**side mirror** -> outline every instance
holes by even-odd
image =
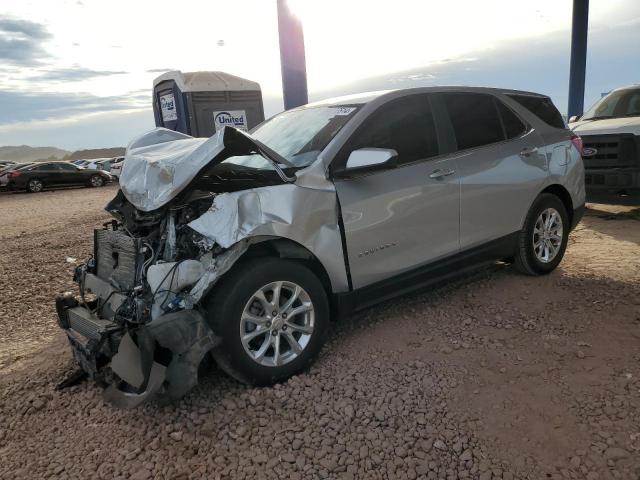
[[[338,177],[349,177],[356,174],[366,173],[396,167],[398,155],[396,151],[392,149],[370,148],[362,148],[357,150],[352,151],[347,160],[345,168],[338,172],[336,172]]]
[[[569,116],[568,123],[572,123],[578,121],[579,118],[580,117],[575,115],[570,117]]]

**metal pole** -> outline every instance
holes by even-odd
[[[286,110],[308,103],[304,39],[301,21],[292,13],[286,0],[277,0],[278,20],[279,37],[284,105]]]
[[[569,89],[568,116],[580,115],[583,113],[584,105],[585,77],[586,67],[588,23],[589,4],[589,0],[573,0],[570,72]]]

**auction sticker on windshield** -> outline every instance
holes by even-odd
[[[356,108],[357,107],[335,107],[333,108],[335,111],[335,115],[348,115],[352,113]]]
[[[171,93],[160,96],[160,103],[162,118],[164,122],[177,120],[177,110],[176,112],[174,93]]]
[[[213,112],[215,130],[218,131],[225,126],[231,126],[244,131],[248,131],[246,115],[245,110],[228,110],[226,111],[221,111]]]

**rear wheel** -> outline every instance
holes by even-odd
[[[95,175],[91,177],[89,182],[92,187],[101,187],[103,186],[105,182],[103,178],[99,175]]]
[[[42,191],[44,187],[44,185],[42,181],[38,179],[32,179],[28,181],[27,186],[27,191],[31,193],[37,193]]]
[[[213,355],[220,367],[236,379],[252,385],[268,385],[284,380],[306,368],[318,354],[324,342],[329,322],[329,308],[326,294],[320,281],[311,271],[299,263],[277,258],[265,258],[237,265],[215,289],[208,303],[208,319],[215,333],[223,339],[221,345],[213,351]]]
[[[561,200],[555,195],[548,193],[544,193],[537,198],[530,209],[526,219],[525,224],[519,235],[517,251],[515,257],[515,267],[523,273],[531,275],[540,275],[549,273],[555,269],[563,258],[567,246],[569,231],[569,222],[566,208]]]

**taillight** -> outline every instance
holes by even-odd
[[[21,172],[19,171],[11,171],[13,172],[9,172],[8,175],[9,178],[13,178],[17,177],[21,175]]]
[[[581,137],[575,134],[574,133],[571,137],[571,141],[575,148],[576,148],[580,155],[582,155],[583,147],[583,141]]]

